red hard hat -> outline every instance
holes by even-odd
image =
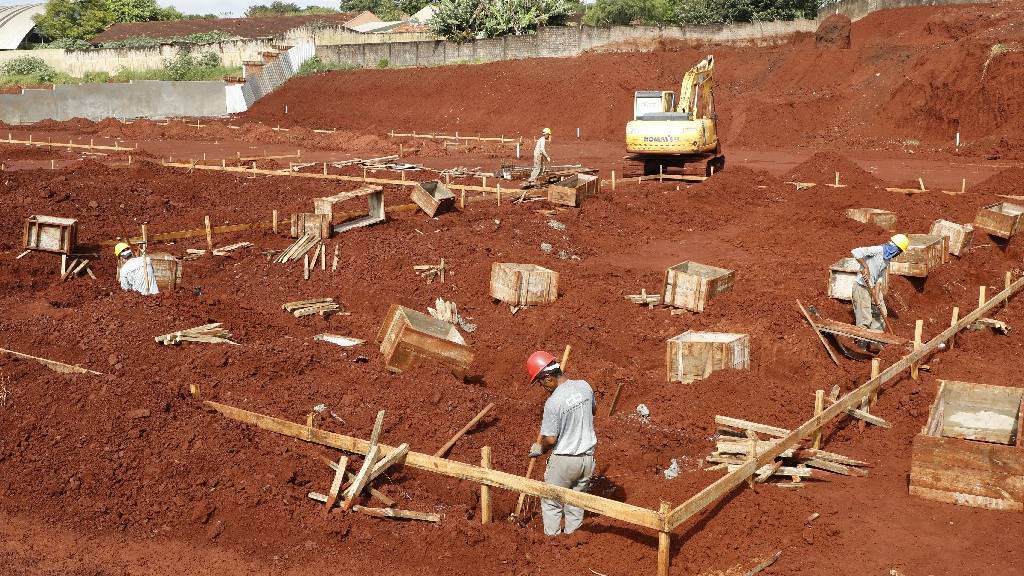
[[[551,354],[545,351],[537,351],[530,355],[526,363],[526,367],[530,383],[532,383],[543,370],[552,363],[556,362],[556,358]]]

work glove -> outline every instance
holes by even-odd
[[[540,457],[542,455],[543,451],[542,447],[540,443],[533,443],[530,448],[529,457],[534,458]]]

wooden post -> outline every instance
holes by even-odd
[[[1005,280],[1004,289],[1009,289],[1012,283],[1012,271],[1005,271]],[[1007,302],[1004,300],[1003,305],[1004,309],[1007,305]]]
[[[564,374],[567,365],[572,348],[571,345],[567,344],[564,350],[559,365]]]
[[[461,190],[460,201],[460,210],[463,210],[465,207],[465,197],[466,193],[465,190]]]
[[[274,234],[278,234],[278,214],[279,216],[278,210],[274,209],[272,212],[272,229]]]
[[[961,194],[964,194],[965,192],[966,184],[966,180],[964,177],[962,180],[961,190]]]
[[[615,170],[611,171],[611,187],[613,191],[615,190],[616,186],[616,179]]]
[[[658,576],[668,576],[670,563],[670,557],[671,537],[670,532],[660,530],[658,540],[657,572]],[[667,515],[671,509],[670,502],[662,501],[659,508],[660,515]]]
[[[954,307],[952,313],[950,328],[956,325],[959,319],[959,307]],[[952,350],[955,344],[956,334],[954,333],[949,339],[947,345],[948,345],[948,349]]]
[[[480,497],[481,505],[481,524],[488,524],[492,522],[492,505],[490,489],[488,485],[481,483],[480,487],[481,489]],[[492,469],[492,450],[490,446],[483,446],[481,449],[481,467],[488,469]]]
[[[322,271],[326,271],[326,245],[321,243],[320,254],[320,262]]]
[[[915,328],[915,332],[913,349],[916,351],[921,348],[922,342],[921,342],[923,327],[923,320],[920,319],[916,321]],[[914,362],[911,367],[911,375],[912,379],[917,380],[919,377],[919,362]]]
[[[835,174],[834,184],[837,188],[840,184],[840,176],[838,171],[836,171]]]
[[[919,182],[921,192],[926,190],[922,177],[919,177]]]
[[[815,416],[820,415],[824,408],[824,390],[818,389],[815,393],[815,403],[814,412]],[[812,446],[814,450],[820,450],[822,434],[820,428],[815,431],[812,437],[813,439]]]
[[[617,384],[615,392],[612,397],[610,405],[608,412],[608,416],[611,417],[614,413],[621,391],[623,386],[621,382]]]
[[[881,360],[878,358],[873,358],[871,365],[871,378],[872,380],[878,377],[880,373],[880,366]],[[871,394],[870,398],[870,407],[873,407],[877,401],[878,391],[877,387]]]
[[[663,165],[659,164],[659,182],[663,182]]]
[[[482,183],[482,187],[487,187],[487,179],[486,175],[482,176],[481,177]]]
[[[497,206],[500,207],[501,203],[501,193],[500,182],[499,184],[496,191]]]
[[[979,287],[979,292],[978,307],[981,308],[984,304],[986,300],[986,286],[983,285]]]
[[[212,251],[213,247],[212,232],[212,228],[210,218],[207,214],[204,219],[206,237],[208,249]]]
[[[327,163],[325,161],[323,164],[323,175],[327,175],[328,173]]]
[[[304,270],[303,274],[304,280],[309,280],[310,274],[310,258],[308,253],[304,255]]]
[[[200,399],[200,388],[198,384],[193,383],[189,385],[189,391],[192,398],[197,400]]]

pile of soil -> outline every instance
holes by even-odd
[[[815,33],[815,43],[818,48],[834,48],[843,49],[850,48],[851,44],[850,36],[851,34],[852,22],[848,16],[840,14],[833,14],[825,18],[819,26]]]

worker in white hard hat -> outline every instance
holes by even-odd
[[[882,286],[882,281],[886,276],[890,261],[908,249],[910,242],[909,238],[903,234],[895,234],[889,241],[881,245],[855,248],[850,252],[860,265],[860,270],[852,290],[852,301],[856,325],[873,331],[884,331],[887,313]],[[861,342],[862,347],[867,347],[867,343]]]
[[[130,245],[124,241],[114,246],[114,253],[119,258],[118,277],[122,289],[128,291],[135,291],[145,295],[157,294],[159,290],[157,283],[155,270],[151,259],[145,255],[135,256]]]
[[[546,150],[546,143],[550,140],[552,132],[550,128],[544,128],[541,135],[537,140],[535,146],[533,159],[534,161],[533,170],[528,181],[532,183],[536,182],[543,172],[544,166],[544,162],[550,162],[550,158]]]

